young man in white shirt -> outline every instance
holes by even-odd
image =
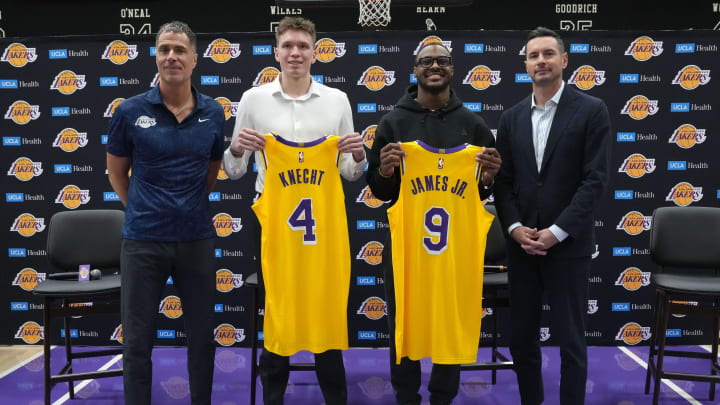
[[[265,85],[247,90],[240,100],[231,143],[224,155],[223,161],[225,171],[231,179],[241,178],[246,172],[251,152],[255,152],[256,162],[261,162],[260,153],[266,144],[263,134],[273,132],[290,141],[297,142],[310,142],[327,135],[339,135],[338,149],[342,154],[340,166],[340,174],[349,181],[357,180],[364,172],[366,161],[361,135],[354,131],[350,103],[345,93],[313,81],[309,69],[316,59],[314,48],[316,33],[314,25],[311,21],[296,17],[285,17],[279,24],[276,34],[275,60],[280,63],[281,71],[276,80]],[[328,405],[347,404],[347,392],[344,367],[341,350],[329,350],[315,355],[316,371],[321,389]],[[263,350],[260,359],[260,372],[263,388],[263,398],[266,405],[282,404],[289,375],[289,358]],[[265,177],[263,166],[259,164],[255,188],[258,194],[262,193]],[[255,255],[260,261],[260,225],[255,221]]]

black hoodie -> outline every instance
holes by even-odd
[[[373,146],[367,156],[369,164],[366,179],[375,197],[385,201],[392,200],[392,205],[397,200],[400,186],[400,176],[398,167],[392,177],[386,178],[381,177],[378,170],[380,165],[380,150],[390,142],[408,142],[420,140],[435,148],[450,148],[466,143],[486,147],[494,147],[495,140],[489,128],[483,119],[463,106],[462,102],[451,89],[448,104],[436,110],[431,110],[417,103],[418,85],[410,86],[392,111],[383,116],[376,130]],[[480,196],[486,198],[491,192],[480,187]]]

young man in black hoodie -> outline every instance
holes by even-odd
[[[380,121],[373,146],[367,157],[369,164],[366,179],[374,195],[381,200],[396,202],[400,188],[400,163],[404,154],[400,142],[422,141],[435,148],[450,148],[466,143],[486,147],[476,158],[482,165],[480,195],[483,199],[490,195],[495,176],[499,170],[501,163],[500,155],[494,148],[494,137],[484,120],[463,106],[461,101],[450,88],[454,70],[449,49],[437,42],[423,47],[415,58],[413,72],[417,78],[418,85],[411,85],[394,110],[386,114]],[[390,233],[388,233],[383,254],[386,296],[390,334],[390,350],[391,380],[399,404],[420,404],[421,398],[419,394],[421,375],[420,362],[403,357],[400,364],[396,364],[395,341],[395,298],[392,263]],[[431,404],[450,404],[458,392],[460,366],[434,364],[429,385]]]

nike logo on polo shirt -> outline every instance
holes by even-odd
[[[204,119],[199,118],[198,121],[199,122],[201,123],[209,120],[208,118]]]

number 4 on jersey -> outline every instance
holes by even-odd
[[[317,240],[315,232],[316,227],[315,226],[316,222],[312,212],[312,198],[303,198],[298,204],[290,216],[287,221],[288,225],[292,230],[299,231],[304,231],[303,238],[303,244],[308,245],[317,245]]]

